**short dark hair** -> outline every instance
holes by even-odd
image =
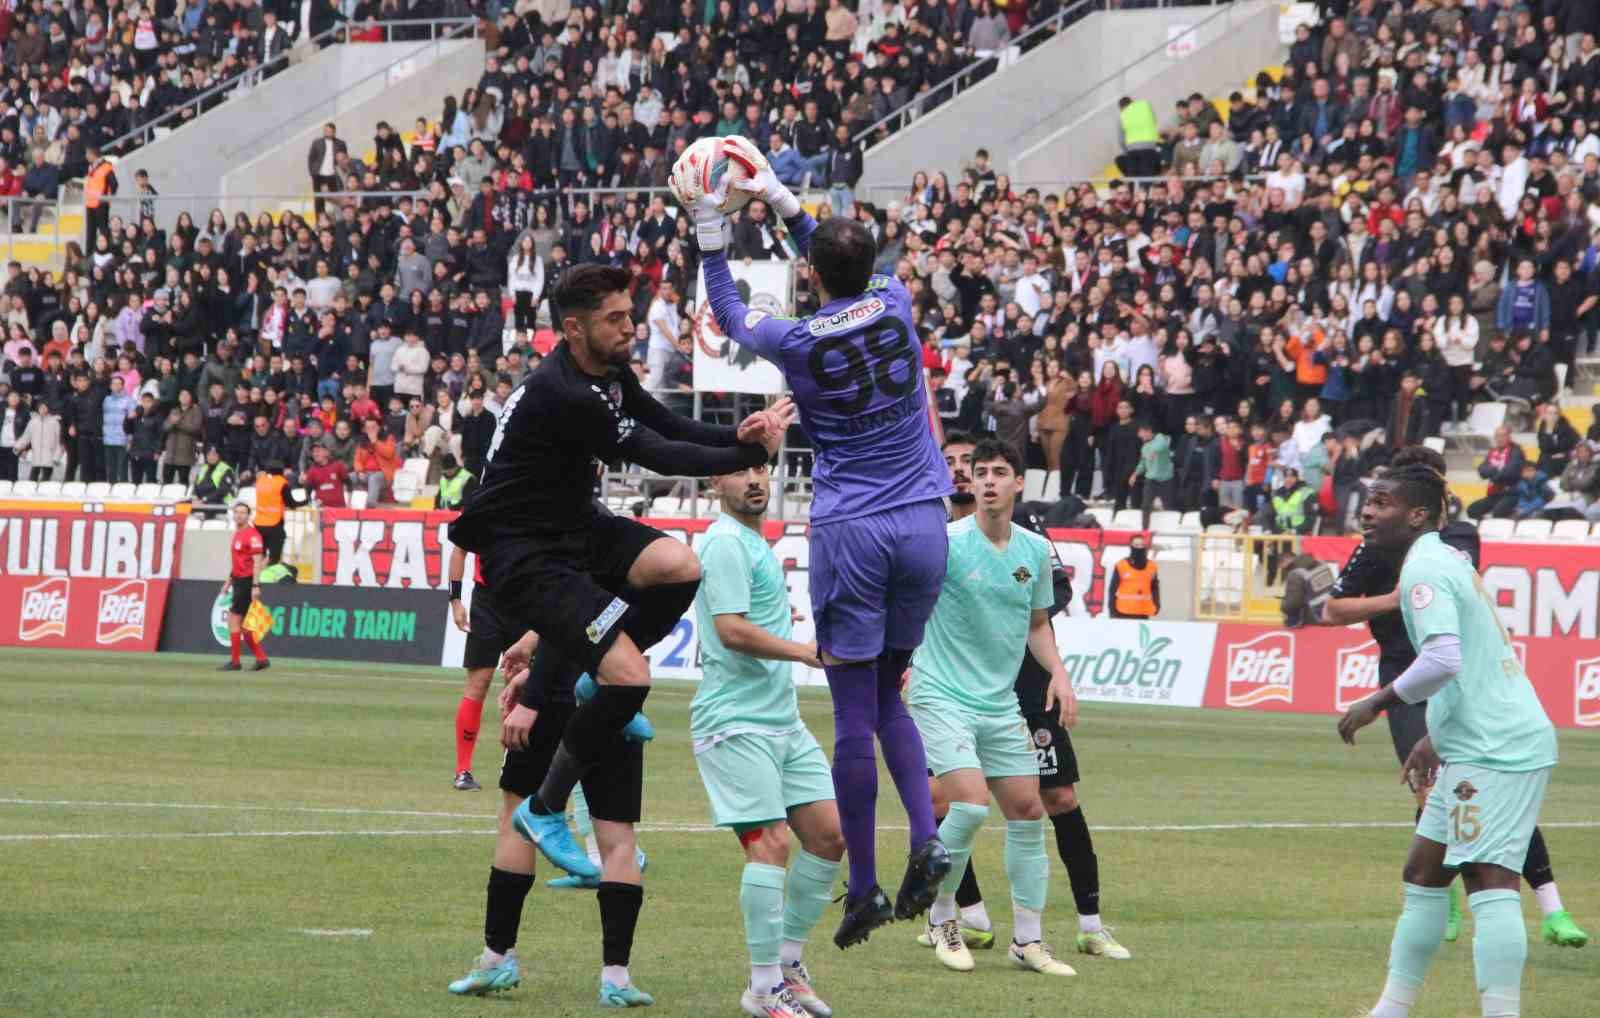
[[[810,245],[810,263],[819,276],[830,297],[837,298],[859,295],[866,290],[877,255],[876,244],[866,227],[858,221],[841,216],[833,216],[818,225],[812,235]]]
[[[995,460],[1004,460],[1017,476],[1024,475],[1024,462],[1019,451],[1010,443],[994,437],[987,437],[977,442],[971,459],[974,465]]]
[[[1447,494],[1445,475],[1431,466],[1420,462],[1414,462],[1390,470],[1383,478],[1393,488],[1396,498],[1409,507],[1420,507],[1428,510],[1430,523],[1437,523],[1442,512]]]
[[[941,449],[954,445],[977,445],[977,439],[967,432],[960,430],[950,430],[945,433],[945,437]]]
[[[1140,419],[1135,422],[1135,431],[1149,430],[1154,432],[1155,428],[1152,422],[1147,419]]]
[[[572,268],[564,273],[552,296],[557,309],[556,321],[568,313],[592,313],[598,309],[606,297],[618,292],[626,292],[630,287],[633,276],[627,270],[610,266],[587,264]]]
[[[1389,465],[1392,471],[1415,465],[1425,466],[1442,475],[1447,473],[1447,464],[1442,454],[1425,446],[1418,445],[1405,447],[1395,453]]]

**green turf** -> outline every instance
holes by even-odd
[[[536,890],[524,914],[523,988],[493,1000],[457,1000],[444,992],[479,949],[495,792],[457,793],[449,787],[456,671],[280,662],[268,673],[216,674],[214,658],[0,651],[0,798],[0,884],[0,1016],[344,1016],[563,1015],[592,1013],[598,966],[598,919],[591,895]],[[975,974],[948,974],[910,940],[917,929],[900,923],[844,955],[828,942],[838,909],[826,913],[809,959],[819,987],[841,1016],[1351,1016],[1376,997],[1399,900],[1399,868],[1409,835],[1403,827],[1135,830],[1203,825],[1404,823],[1411,811],[1381,724],[1353,751],[1337,743],[1331,719],[1098,706],[1085,709],[1076,738],[1088,780],[1080,787],[1101,862],[1105,916],[1136,956],[1129,964],[1081,958],[1076,980],[1052,980],[1007,969],[1002,951],[980,952]],[[703,832],[705,805],[685,736],[690,685],[668,683],[652,694],[649,710],[660,735],[648,752],[644,845],[652,859],[632,970],[666,1015],[735,1015],[746,968],[737,897],[740,855],[731,835]],[[1600,933],[1600,827],[1596,808],[1600,734],[1567,733],[1544,815],[1560,885],[1575,916]],[[1593,1015],[1597,947],[1562,951],[1533,942],[1526,982],[1524,1016]],[[1469,924],[1461,943],[1443,948],[1416,1016],[1476,1016]],[[990,824],[975,857],[1003,936],[1009,929],[998,825]],[[1054,860],[1047,937],[1069,949],[1076,921],[1065,873]],[[806,690],[801,707],[826,746],[832,731],[826,695]],[[899,877],[903,834],[885,832],[879,853],[890,885]],[[491,706],[477,772],[491,785],[498,754]],[[370,928],[370,938],[330,938],[300,930]],[[885,824],[904,824],[897,806],[884,805]],[[1538,925],[1526,899],[1531,939]]]

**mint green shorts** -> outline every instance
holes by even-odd
[[[1518,873],[1523,869],[1531,837],[1539,816],[1551,769],[1517,772],[1498,771],[1475,765],[1445,764],[1428,798],[1415,832],[1420,837],[1446,845],[1445,865],[1454,868],[1473,863],[1493,864]]]
[[[835,794],[829,761],[810,731],[804,727],[783,735],[735,734],[696,753],[695,760],[710,802],[712,822],[719,826],[758,824],[786,818],[789,809],[814,802],[834,800]]]
[[[1027,776],[1037,778],[1039,769],[1026,724],[1020,713],[1008,715],[981,715],[939,697],[920,698],[907,706],[922,736],[929,770],[936,777],[959,769],[978,769],[986,779]]]

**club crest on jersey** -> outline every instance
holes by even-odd
[[[808,322],[808,331],[814,336],[820,337],[853,330],[884,313],[888,307],[881,298],[874,296],[860,300],[829,316],[816,318]]]
[[[609,631],[628,608],[627,603],[618,598],[614,598],[592,622],[586,627],[586,636],[592,644],[598,645]]]
[[[609,384],[607,396],[610,402],[615,406],[620,406],[622,402],[622,390],[620,382],[612,380]]]
[[[1033,734],[1033,741],[1038,748],[1046,748],[1051,744],[1053,737],[1052,732],[1046,728],[1039,728]]]
[[[1409,598],[1411,606],[1415,611],[1424,610],[1430,605],[1434,597],[1434,589],[1426,583],[1417,583],[1410,589]]]
[[[744,325],[746,329],[754,329],[761,321],[771,316],[765,311],[753,309],[748,311],[744,319]]]
[[[1463,780],[1457,784],[1453,790],[1454,795],[1460,800],[1465,801],[1469,800],[1475,796],[1478,790],[1469,781]]]
[[[1032,575],[1029,569],[1025,566],[1019,566],[1012,574],[1013,578],[1020,584],[1026,584],[1032,579]]]

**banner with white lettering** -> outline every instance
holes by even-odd
[[[695,313],[692,324],[694,346],[693,375],[695,389],[704,392],[728,392],[778,394],[784,390],[783,376],[778,367],[724,335],[711,312],[702,271],[696,287]],[[749,308],[745,325],[751,326],[762,318],[793,314],[793,273],[790,261],[749,261],[731,260],[729,266],[742,300]]]
[[[174,579],[180,563],[185,519],[173,506],[157,506],[146,512],[0,508],[0,577],[6,582],[35,577],[75,577],[117,579]]]

